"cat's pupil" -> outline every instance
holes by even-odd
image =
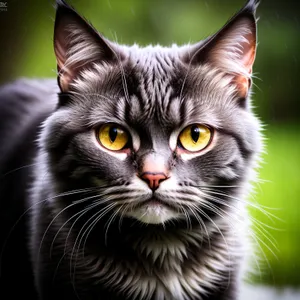
[[[111,127],[109,130],[109,137],[111,142],[113,143],[116,139],[118,133],[118,129],[115,127]]]
[[[196,143],[198,140],[200,135],[200,131],[198,126],[192,126],[191,129],[191,136],[194,142]]]

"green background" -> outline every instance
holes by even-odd
[[[258,274],[251,279],[257,282],[280,286],[300,286],[300,211],[299,207],[300,183],[299,177],[300,157],[300,137],[299,133],[300,123],[300,102],[298,89],[300,85],[299,72],[300,48],[300,1],[272,1],[262,0],[257,13],[260,18],[258,25],[258,49],[256,62],[254,68],[254,102],[255,110],[265,125],[266,151],[260,174],[261,181],[256,184],[256,194],[250,198],[256,208],[251,207],[251,213],[258,220],[256,231],[261,248],[265,251],[260,256]],[[120,43],[131,44],[135,42],[142,45],[159,43],[165,45],[176,43],[196,42],[215,32],[243,5],[245,1],[201,0],[146,0],[119,0],[74,0],[68,1],[102,33],[110,39]],[[22,76],[33,77],[56,77],[56,64],[53,52],[53,26],[55,13],[53,1],[35,0],[25,1],[12,0],[7,2],[7,11],[0,12],[0,83]]]

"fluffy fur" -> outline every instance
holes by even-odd
[[[9,106],[9,100],[1,104],[5,109],[5,125],[1,139],[3,145],[10,129],[28,137],[22,141],[23,147],[37,139],[38,148],[32,143],[27,159],[30,165],[22,175],[24,186],[21,191],[29,224],[28,245],[24,251],[30,253],[34,280],[39,299],[130,299],[161,300],[166,299],[231,300],[238,299],[240,285],[243,275],[243,265],[248,248],[249,227],[246,208],[251,181],[255,180],[255,170],[261,148],[260,124],[251,110],[250,95],[251,74],[256,48],[255,1],[249,1],[217,34],[198,44],[172,47],[150,46],[146,47],[117,45],[101,36],[65,2],[58,1],[55,28],[54,45],[58,66],[58,87],[53,83],[22,81],[1,89],[2,99],[16,99],[19,111]],[[180,133],[190,124],[203,124],[209,127],[213,136],[211,142],[203,151],[193,152],[184,150],[178,141]],[[100,144],[94,131],[105,123],[117,124],[126,130],[130,137],[130,143],[123,151],[111,151]],[[143,177],[148,160],[160,166],[168,175],[154,191]],[[13,160],[15,154],[8,149],[17,149],[15,143],[6,146],[1,150],[6,160]],[[39,109],[33,108],[30,102],[20,101],[22,97],[36,100]],[[29,87],[34,96],[18,92]],[[15,199],[9,190],[2,193],[9,199]],[[23,123],[21,131],[15,128],[16,121]],[[1,174],[12,166],[8,165]],[[48,92],[39,93],[42,88]]]

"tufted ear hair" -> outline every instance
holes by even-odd
[[[57,0],[56,5],[56,14],[54,34],[54,48],[57,62],[58,76],[58,82],[62,92],[67,92],[69,89],[71,84],[80,74],[83,70],[93,68],[94,63],[100,63],[109,62],[107,63],[117,62],[118,58],[122,58],[121,52],[110,42],[102,36],[69,5],[64,0]]]
[[[186,63],[193,65],[198,65],[204,62],[209,63],[226,73],[233,75],[233,81],[237,88],[238,93],[242,97],[246,97],[251,84],[252,69],[256,53],[256,23],[255,12],[258,5],[255,0],[249,0],[246,4],[240,11],[229,20],[221,30],[201,43],[192,46],[183,58]]]

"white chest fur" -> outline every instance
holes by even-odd
[[[212,240],[208,240],[200,227],[195,230],[185,230],[177,231],[172,234],[148,234],[135,241],[133,248],[136,254],[136,260],[132,261],[119,260],[118,262],[112,257],[107,257],[99,259],[97,264],[93,268],[93,276],[99,283],[107,285],[121,293],[125,293],[131,299],[183,300],[200,299],[216,286],[218,282],[223,282],[228,279],[223,277],[225,273],[234,269],[239,264],[242,251],[239,247],[238,237],[227,231],[223,231],[223,236],[213,227],[209,228],[207,232]]]

